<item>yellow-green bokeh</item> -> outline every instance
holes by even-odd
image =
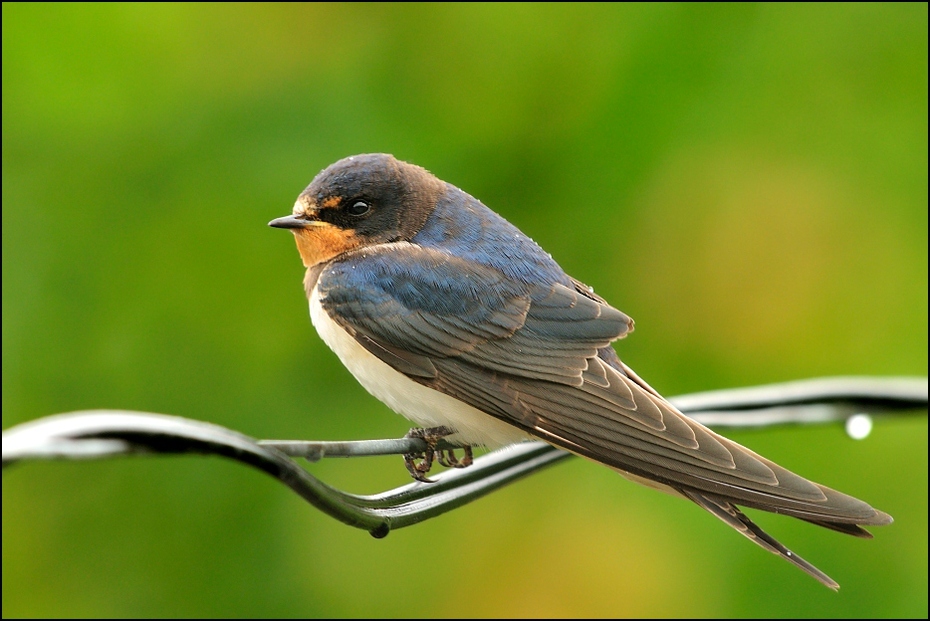
[[[828,375],[927,375],[927,5],[45,5],[3,4],[2,427],[53,413],[103,407],[169,413],[213,421],[258,437],[337,439],[399,436],[408,426],[360,388],[311,329],[301,285],[302,269],[289,235],[267,227],[322,167],[353,153],[383,151],[423,166],[483,200],[541,243],[566,269],[637,320],[637,332],[617,347],[623,359],[666,394]],[[776,516],[758,515],[761,525],[843,584],[838,595],[750,544],[693,505],[629,484],[605,469],[575,459],[438,519],[377,539],[326,518],[262,474],[216,459],[170,458],[23,465],[3,474],[3,616],[927,616],[927,421],[917,416],[879,421],[870,439],[853,443],[838,427],[785,429],[730,435],[804,475],[863,498],[897,518],[866,542]],[[374,492],[406,481],[400,462],[388,458],[319,463],[312,472],[354,491]]]

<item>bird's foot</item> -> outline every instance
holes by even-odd
[[[462,458],[458,459],[455,455],[455,449],[437,450],[435,453],[435,458],[443,467],[464,468],[473,464],[473,454],[471,446],[466,445],[462,447],[464,454]]]
[[[410,438],[418,438],[424,440],[427,444],[427,450],[422,452],[406,453],[404,457],[405,466],[413,478],[422,482],[434,482],[425,476],[430,470],[434,461],[445,467],[463,468],[473,464],[473,454],[470,446],[463,447],[465,456],[460,460],[456,457],[453,449],[444,449],[440,450],[436,448],[440,440],[455,432],[448,427],[442,426],[431,428],[413,428],[404,436]]]

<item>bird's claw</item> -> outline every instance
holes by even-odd
[[[472,447],[467,445],[462,448],[464,452],[462,459],[458,459],[455,455],[454,449],[439,450],[435,451],[435,459],[443,466],[449,468],[464,468],[470,466],[473,462],[473,456]]]
[[[444,426],[431,428],[413,428],[404,436],[410,438],[418,438],[424,440],[427,445],[427,451],[408,453],[404,454],[404,463],[411,476],[418,481],[430,483],[435,482],[425,476],[430,470],[434,461],[445,467],[463,468],[473,464],[473,455],[471,446],[463,446],[464,454],[461,460],[456,457],[453,449],[444,449],[440,450],[436,448],[440,440],[453,433],[453,430]]]

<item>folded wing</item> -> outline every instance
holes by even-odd
[[[324,310],[371,352],[413,380],[446,393],[553,444],[688,497],[769,551],[779,554],[833,588],[834,582],[761,531],[732,503],[789,515],[854,536],[871,536],[858,525],[887,524],[891,517],[852,497],[805,479],[690,420],[643,382],[619,360],[609,344],[632,330],[633,322],[574,279],[542,284],[514,281],[494,268],[427,248],[402,243],[363,250],[323,269],[318,286]]]

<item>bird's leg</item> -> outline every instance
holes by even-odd
[[[465,453],[461,461],[454,456],[454,449],[437,450],[436,447],[440,440],[455,432],[448,427],[441,426],[432,428],[412,428],[405,437],[423,439],[427,444],[427,450],[423,452],[408,453],[404,454],[404,462],[409,473],[417,480],[423,482],[433,482],[425,476],[431,468],[434,460],[446,467],[465,468],[473,463],[472,450],[470,446],[463,446]]]

